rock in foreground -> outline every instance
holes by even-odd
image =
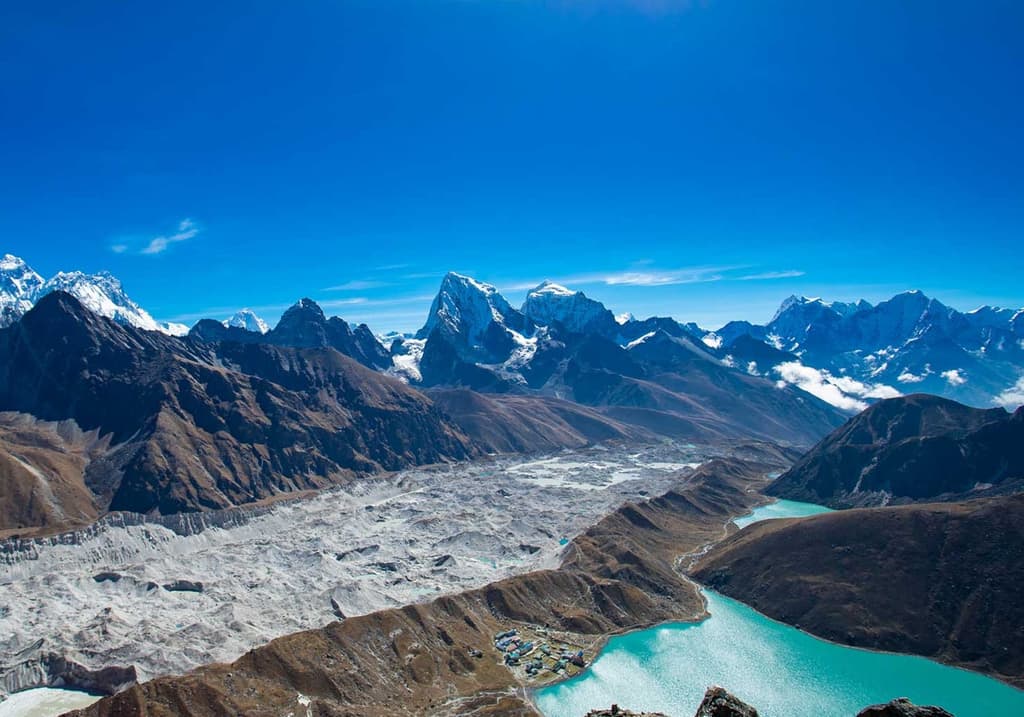
[[[721,687],[715,686],[708,689],[701,704],[696,713],[695,717],[758,717],[758,711]]]
[[[720,686],[713,686],[708,689],[694,717],[758,717],[757,710],[736,697]],[[585,717],[667,717],[662,713],[651,713],[647,712],[639,713],[623,709],[616,705],[612,705],[611,709],[590,711]]]
[[[888,703],[870,706],[861,711],[857,717],[954,717],[951,713],[937,706],[916,706],[908,698],[898,698]]]
[[[758,717],[757,710],[736,697],[722,687],[714,686],[708,689],[694,717]],[[916,706],[908,698],[897,698],[888,703],[870,706],[858,713],[857,717],[953,717],[953,715],[940,707],[932,706]],[[666,717],[661,713],[638,713],[612,705],[611,709],[590,711],[585,717]]]
[[[668,717],[662,713],[648,713],[650,712],[639,713],[623,709],[613,704],[610,709],[594,710],[587,713],[586,717]]]

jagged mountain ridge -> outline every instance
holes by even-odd
[[[215,343],[226,342],[265,344],[296,348],[332,348],[358,361],[369,368],[383,370],[390,368],[393,362],[390,354],[364,323],[353,328],[340,317],[327,317],[319,306],[312,299],[304,298],[286,310],[275,327],[264,332],[253,330],[236,322],[218,322],[211,319],[200,320],[188,333],[192,340]]]
[[[476,454],[476,448],[422,394],[329,348],[295,348],[252,343],[209,343],[180,339],[120,325],[88,310],[73,296],[58,291],[41,299],[21,320],[0,332],[0,410],[20,411],[48,421],[73,420],[85,431],[97,431],[113,446],[101,462],[90,464],[83,480],[96,498],[100,514],[117,509],[141,513],[168,513],[227,507],[298,490],[320,488],[380,470],[394,470],[416,464],[463,459]]]
[[[521,313],[512,308],[495,288],[452,272],[444,278],[430,317],[415,340],[394,342],[391,350],[397,367],[415,384],[427,387],[460,387],[490,393],[506,393],[567,399],[596,409],[619,422],[662,435],[698,440],[717,440],[747,436],[809,444],[843,420],[841,414],[826,403],[799,391],[727,366],[700,339],[700,328],[657,317],[620,324],[600,303],[547,281],[529,293]]]
[[[119,280],[107,271],[89,275],[79,271],[59,272],[46,281],[21,259],[7,253],[0,260],[0,327],[8,326],[30,310],[33,305],[43,297],[55,291],[65,292],[75,296],[81,303],[94,312],[120,323],[151,331],[157,331],[171,335],[184,335],[189,329],[182,324],[155,321],[146,311],[128,297]]]
[[[915,395],[879,401],[825,438],[768,488],[769,495],[823,504],[838,508],[930,501],[947,501],[1018,491],[1024,488],[1024,406],[1011,414],[1000,408],[979,410],[937,396]]]
[[[786,299],[772,320],[764,326],[734,321],[709,334],[709,340],[741,366],[752,362],[753,369],[763,374],[777,373],[778,365],[757,356],[759,343],[793,355],[796,362],[818,370],[821,375],[841,390],[845,379],[861,383],[853,389],[863,391],[875,387],[889,387],[890,393],[929,392],[981,407],[1011,400],[1000,398],[1020,378],[1024,364],[1024,312],[985,306],[964,314],[918,291],[908,291],[875,305],[863,301],[847,304],[793,296]]]

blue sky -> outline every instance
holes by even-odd
[[[311,296],[332,312],[382,330],[417,328],[444,271],[454,269],[493,283],[518,302],[527,286],[550,276],[583,289],[619,312],[668,314],[714,327],[733,317],[764,321],[789,293],[875,300],[913,286],[966,310],[982,303],[1023,306],[1024,208],[1024,4],[1017,2],[844,2],[609,0],[538,2],[504,0],[163,3],[43,2],[0,9],[0,67],[4,104],[0,117],[0,250],[19,254],[46,276],[60,269],[111,270],[135,299],[158,318],[190,320],[253,305],[271,320],[300,296]]]

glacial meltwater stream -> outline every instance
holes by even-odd
[[[579,717],[596,708],[607,708],[612,704],[639,711],[660,711],[672,717],[692,717],[708,685],[721,685],[757,708],[762,717],[853,717],[865,706],[905,696],[918,704],[937,704],[959,717],[1024,714],[1024,693],[993,679],[917,657],[866,651],[830,643],[769,619],[745,605],[709,590],[704,591],[711,617],[700,623],[673,624],[612,638],[590,669],[575,679],[535,692],[534,701],[546,717]],[[767,518],[798,517],[827,511],[819,506],[780,500],[736,521],[743,526]]]

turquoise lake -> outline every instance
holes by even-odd
[[[759,521],[776,518],[804,517],[833,511],[829,508],[815,504],[785,500],[779,500],[772,503],[755,508],[751,514],[737,518],[733,521],[738,527],[742,528]]]
[[[862,707],[904,696],[919,704],[937,704],[959,717],[989,717],[997,714],[1024,715],[1024,693],[993,679],[917,657],[865,651],[829,643],[772,620],[730,598],[705,590],[711,617],[699,624],[677,623],[612,638],[589,670],[579,677],[534,693],[534,701],[546,717],[580,717],[595,708],[607,708],[614,703],[633,710],[660,711],[672,717],[692,717],[708,686],[719,684],[757,708],[762,717],[854,717]],[[786,509],[827,511],[821,507],[781,502],[758,509],[745,524],[769,517],[793,517]]]

